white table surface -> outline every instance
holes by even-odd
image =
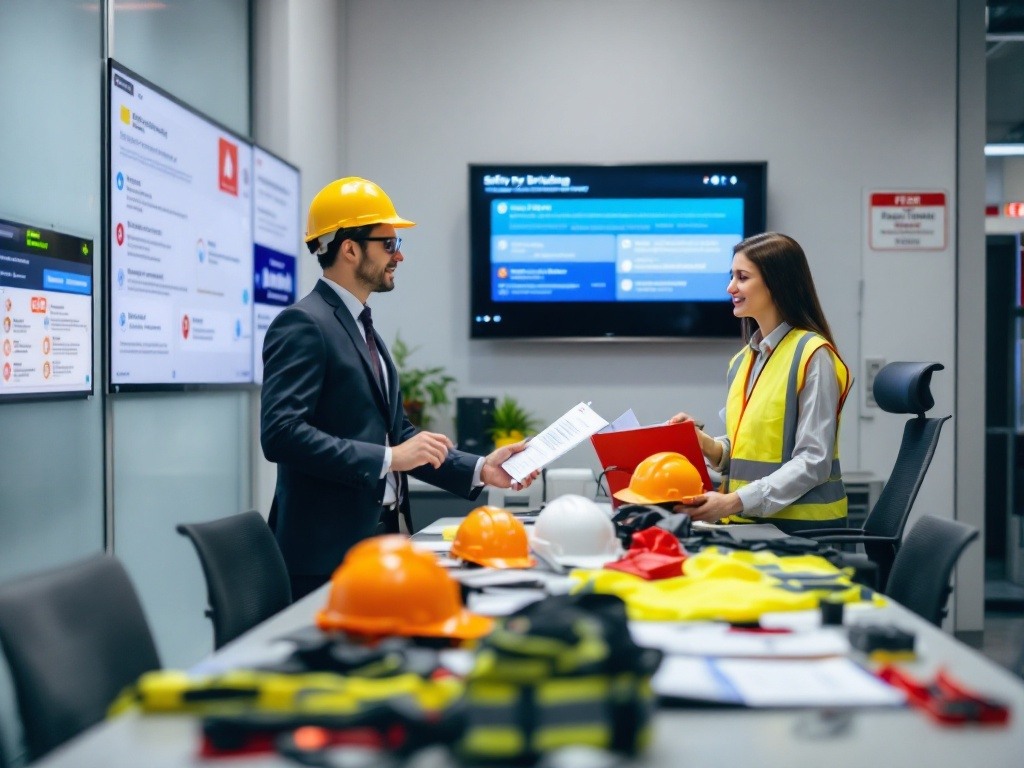
[[[754,766],[758,768],[890,768],[894,766],[1013,768],[1024,766],[1024,682],[898,604],[872,611],[848,612],[847,623],[888,622],[916,633],[923,656],[905,668],[917,677],[929,679],[943,666],[967,686],[1007,702],[1013,711],[1008,727],[942,727],[914,709],[855,710],[847,729],[828,737],[816,732],[817,714],[814,710],[662,709],[655,716],[653,745],[634,765],[664,768]],[[198,756],[199,720],[186,715],[128,715],[92,728],[35,764],[41,768],[178,768],[184,766],[290,766],[294,764],[273,755],[202,761]],[[313,616],[327,601],[326,585],[219,650],[211,659],[223,664],[242,663],[283,635],[313,623]]]

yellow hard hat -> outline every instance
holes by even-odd
[[[319,191],[310,204],[308,215],[305,242],[310,242],[324,235],[339,229],[380,224],[390,224],[397,228],[413,227],[415,223],[400,217],[388,195],[375,183],[359,177],[346,177],[332,182]]]
[[[688,500],[703,493],[702,480],[697,470],[684,455],[673,452],[661,452],[652,455],[640,462],[633,473],[628,487],[613,494],[615,498],[627,503],[656,504]]]

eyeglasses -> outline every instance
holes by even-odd
[[[393,256],[401,247],[402,243],[402,237],[366,237],[358,238],[360,242],[374,241],[381,242],[386,253]]]

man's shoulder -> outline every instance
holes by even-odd
[[[315,287],[313,290],[284,309],[279,316],[287,313],[296,314],[304,314],[316,316],[330,315],[334,313],[334,308]]]

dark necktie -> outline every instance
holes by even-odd
[[[370,306],[365,306],[359,317],[364,327],[366,339],[366,343],[368,350],[372,368],[379,387],[384,393],[384,383],[380,360],[380,357],[376,343],[371,314]]]

